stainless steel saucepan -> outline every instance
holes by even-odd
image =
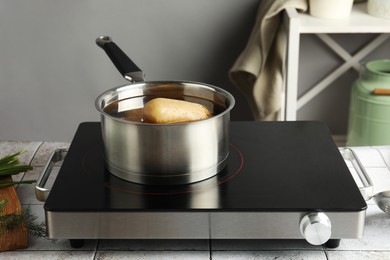
[[[105,51],[122,75],[132,83],[113,88],[101,94],[96,100],[95,105],[101,116],[101,122],[106,164],[108,171],[120,178],[136,183],[158,185],[184,184],[200,181],[212,177],[222,170],[226,165],[229,152],[229,132],[230,112],[235,103],[234,97],[229,93],[221,88],[206,84],[188,81],[144,81],[144,74],[108,36],[97,37],[96,43]],[[198,121],[172,124],[153,124],[143,122],[139,115],[145,103],[156,97],[179,99],[202,104],[213,114],[210,118]]]

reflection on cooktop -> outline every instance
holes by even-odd
[[[86,152],[82,159],[82,168],[84,173],[91,178],[96,178],[100,175],[104,175],[104,186],[114,191],[123,192],[141,195],[167,195],[189,193],[197,192],[211,189],[228,181],[235,177],[242,169],[244,162],[243,156],[240,150],[232,144],[230,144],[230,151],[227,166],[220,172],[214,176],[205,180],[190,184],[172,185],[144,185],[127,181],[119,178],[109,172],[105,167],[102,145],[99,145],[92,148]]]

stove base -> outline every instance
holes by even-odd
[[[302,212],[215,212],[200,209],[193,212],[101,212],[97,214],[93,212],[46,212],[46,217],[48,229],[48,237],[54,239],[172,239],[297,239],[304,238],[300,230],[300,221],[306,213]],[[365,218],[365,211],[357,212],[325,212],[332,224],[332,233],[330,239],[353,238],[362,238]]]
[[[338,247],[340,245],[341,239],[329,239],[324,245],[325,247],[333,249]],[[81,248],[84,246],[85,242],[85,240],[83,239],[69,239],[70,244],[72,248]]]
[[[69,239],[70,244],[72,248],[82,248],[84,246],[85,242],[85,240],[83,239]]]
[[[328,240],[325,244],[326,247],[329,248],[337,248],[340,244],[341,239],[332,239]]]
[[[362,237],[364,228],[366,204],[339,150],[335,145],[325,124],[318,122],[297,122],[231,122],[230,126],[231,152],[224,172],[201,182],[185,185],[157,186],[136,184],[119,179],[108,172],[104,163],[101,129],[99,123],[82,123],[79,127],[44,206],[48,237],[52,239],[70,239],[76,248],[85,239],[266,239],[305,239],[315,245],[324,244],[328,247],[337,247],[341,239],[357,239]]]

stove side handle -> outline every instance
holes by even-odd
[[[35,188],[35,192],[36,198],[40,201],[45,202],[50,192],[49,188],[45,187],[48,179],[52,172],[55,164],[56,163],[60,161],[63,161],[68,151],[67,149],[58,149],[54,151],[53,151],[50,156],[48,161],[46,164],[42,173],[38,179]]]

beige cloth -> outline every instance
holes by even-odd
[[[277,120],[280,111],[285,75],[284,71],[287,42],[286,32],[284,28],[281,24],[283,10],[289,7],[295,8],[305,12],[308,8],[307,0],[261,0],[257,14],[256,21],[247,44],[245,48],[232,67],[229,73],[230,78],[233,83],[242,90],[248,100],[256,121],[257,120]]]

